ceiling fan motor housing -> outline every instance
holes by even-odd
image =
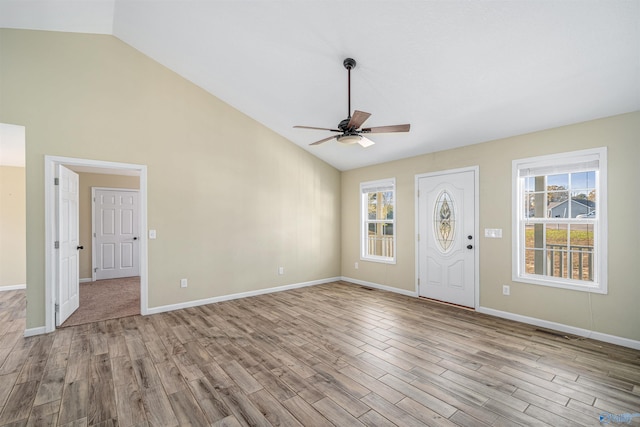
[[[347,132],[349,129],[348,125],[350,121],[350,118],[346,118],[339,123],[338,128],[344,132]]]

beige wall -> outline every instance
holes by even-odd
[[[26,240],[25,167],[0,166],[0,287],[5,286],[26,285]]]
[[[0,122],[26,125],[27,251],[27,328],[44,326],[44,219],[43,156],[53,155],[148,165],[148,226],[158,230],[158,239],[149,242],[149,307],[159,306],[342,275],[411,291],[415,290],[414,179],[416,174],[475,165],[480,166],[480,228],[503,228],[503,239],[478,239],[480,254],[480,304],[485,307],[633,339],[640,340],[640,289],[638,285],[639,229],[635,221],[640,211],[640,199],[632,192],[640,180],[639,157],[640,113],[628,114],[345,172],[338,171],[111,36],[0,29]],[[511,163],[513,159],[602,146],[609,147],[609,294],[598,295],[511,282]],[[397,188],[398,261],[395,265],[359,261],[358,188],[360,182],[395,176]],[[511,284],[511,297],[501,295],[502,284]],[[181,290],[178,280],[187,276],[190,287]],[[285,276],[277,276],[278,266],[285,266]]]
[[[1,29],[0,34],[0,121],[26,126],[27,218],[27,329],[44,326],[44,155],[51,155],[148,165],[148,227],[157,230],[158,238],[149,242],[149,307],[154,307],[334,277],[340,275],[340,172],[172,72],[112,36]],[[179,288],[180,278],[189,278],[189,288]],[[285,267],[285,275],[277,275],[279,265]]]
[[[79,173],[79,230],[80,244],[85,248],[80,252],[79,263],[79,275],[80,279],[92,279],[92,202],[91,198],[92,192],[92,187],[139,189],[140,178],[136,176],[112,175],[97,173]]]
[[[640,232],[637,223],[640,210],[640,199],[635,194],[635,188],[640,182],[639,158],[640,112],[618,116],[436,153],[345,172],[342,176],[342,275],[349,277],[415,292],[415,174],[479,165],[479,227],[481,231],[478,241],[480,253],[480,306],[640,341],[640,282],[638,269]],[[514,159],[603,146],[608,147],[608,270],[608,295],[603,295],[511,282],[512,226],[511,167]],[[380,264],[359,260],[359,182],[396,176],[397,196],[397,245],[398,261],[396,265]],[[485,228],[502,228],[503,239],[483,238]],[[502,284],[511,284],[511,296],[502,296]],[[354,269],[354,261],[359,261],[359,269]]]

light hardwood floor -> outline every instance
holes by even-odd
[[[0,292],[0,425],[66,426],[281,425],[327,426],[445,425],[480,426],[549,425],[553,426],[598,425],[600,413],[640,413],[640,352],[596,341],[574,337],[423,300],[338,282],[148,316],[136,316],[62,329],[47,335],[24,338],[24,291]],[[640,416],[631,424],[640,425]]]

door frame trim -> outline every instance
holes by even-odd
[[[474,309],[480,308],[480,290],[479,259],[480,245],[479,222],[479,165],[474,166],[424,173],[415,175],[414,182],[414,187],[415,231],[415,291],[416,295],[420,295],[419,279],[420,275],[419,256],[420,255],[418,238],[419,232],[419,201],[418,192],[419,191],[419,179],[464,172],[473,172],[474,176],[474,234],[476,237],[474,243],[475,248],[474,255]]]
[[[74,166],[113,170],[112,174],[117,175],[118,171],[137,174],[140,178],[139,196],[140,210],[140,236],[146,236],[147,232],[147,165],[142,165],[76,158],[44,155],[44,197],[45,233],[45,334],[55,330],[55,306],[57,297],[56,266],[58,255],[54,248],[54,244],[58,232],[56,219],[57,211],[56,191],[54,183],[55,171],[58,165]],[[140,238],[140,275],[141,311],[142,316],[148,314],[148,242],[147,238]]]
[[[121,188],[99,187],[91,187],[91,224],[92,256],[92,265],[91,267],[92,281],[96,281],[96,270],[97,262],[96,253],[97,255],[96,246],[96,241],[95,216],[95,192],[102,190],[110,191],[133,192],[138,193],[138,204],[140,203],[140,193],[139,189]],[[140,232],[140,224],[138,224],[138,234],[140,234],[139,240],[142,240],[142,235]],[[140,217],[140,207],[138,206],[138,217]],[[138,249],[140,252],[141,245],[139,245]],[[140,253],[138,261],[140,264]]]

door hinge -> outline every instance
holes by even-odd
[[[59,249],[60,245],[59,241],[55,241],[54,243],[54,247],[55,249]]]
[[[420,234],[417,234],[417,240],[419,243],[420,239]]]
[[[94,267],[94,272],[96,272],[96,274],[98,270],[97,266],[95,269]]]
[[[59,185],[59,179],[60,178],[56,177],[54,179],[54,185],[57,185],[55,186]]]
[[[420,278],[417,279],[418,285],[420,285]]]
[[[420,192],[421,191],[417,190],[417,195],[418,199],[420,196]]]
[[[59,313],[59,304],[57,303],[54,305],[55,313]]]

